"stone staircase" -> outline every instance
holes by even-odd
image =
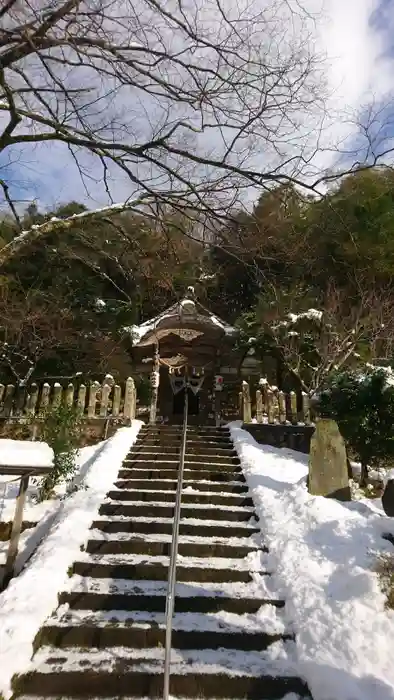
[[[14,698],[158,698],[162,696],[165,631],[165,599],[181,433],[181,427],[142,427],[137,441],[122,465],[114,489],[109,492],[92,526],[86,546],[73,566],[68,587],[59,594],[59,607],[39,632],[35,642],[35,654],[28,672],[14,680]],[[273,598],[266,583],[269,576],[264,566],[266,557],[248,491],[227,429],[193,427],[188,429],[181,516],[171,672],[171,695],[184,698],[228,698],[273,699],[310,697],[306,685],[298,678],[291,657],[293,638],[283,619],[284,601]]]

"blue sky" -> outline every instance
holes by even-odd
[[[376,133],[381,121],[385,121],[384,137],[386,141],[394,137],[394,109],[392,99],[394,92],[394,0],[300,0],[310,11],[317,11],[323,6],[323,11],[316,24],[314,42],[317,50],[326,57],[324,63],[324,72],[330,95],[328,103],[328,118],[322,142],[325,147],[340,143],[343,148],[362,143],[356,135],[355,115],[362,115],[367,119],[370,104],[378,115],[374,127]],[[94,160],[85,156],[84,163],[86,168],[88,193],[84,188],[74,163],[65,146],[52,144],[43,146],[16,148],[0,155],[0,177],[9,182],[12,195],[17,200],[35,200],[43,207],[52,207],[71,200],[81,201],[93,208],[107,203],[108,199],[101,181],[101,172]],[[112,172],[113,194],[115,201],[122,201],[131,195],[131,185],[122,177]],[[316,155],[315,164],[317,171],[334,165],[337,155],[330,150],[324,150]],[[270,0],[257,0],[264,4]]]

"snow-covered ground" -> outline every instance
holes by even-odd
[[[269,569],[274,572],[275,587],[286,601],[285,613],[288,621],[295,628],[298,672],[307,682],[315,700],[394,700],[394,611],[385,609],[385,600],[374,569],[378,552],[394,552],[393,546],[381,537],[385,533],[394,533],[394,520],[385,517],[379,500],[345,503],[309,495],[306,488],[308,456],[288,450],[258,445],[249,433],[242,430],[239,423],[231,423],[230,428],[256,508],[269,553]]]
[[[82,488],[66,498],[54,500],[50,510],[46,513],[34,531],[41,529],[42,542],[23,571],[14,579],[0,596],[0,692],[6,697],[10,697],[10,682],[13,675],[21,672],[27,667],[32,655],[32,644],[35,636],[46,619],[57,606],[57,594],[67,584],[67,570],[80,553],[80,546],[85,543],[90,525],[99,507],[115,480],[121,464],[135,440],[141,425],[141,421],[133,421],[132,427],[119,429],[113,437],[104,443],[80,451],[80,469],[74,482],[79,482]],[[38,506],[30,505],[36,519]]]

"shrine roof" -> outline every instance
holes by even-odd
[[[134,347],[151,345],[170,334],[174,330],[195,331],[198,335],[208,333],[219,338],[225,336],[234,337],[238,334],[238,330],[205,308],[197,301],[187,296],[174,304],[155,317],[139,325],[134,325],[126,329],[130,332]]]

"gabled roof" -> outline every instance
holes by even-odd
[[[209,331],[215,335],[233,337],[238,334],[238,330],[234,327],[230,325],[204,307],[192,297],[191,299],[191,294],[186,296],[180,301],[174,304],[155,317],[139,325],[134,325],[129,328],[134,346],[145,346],[153,344],[172,332],[173,330],[188,329],[196,331],[200,328],[202,333]]]

